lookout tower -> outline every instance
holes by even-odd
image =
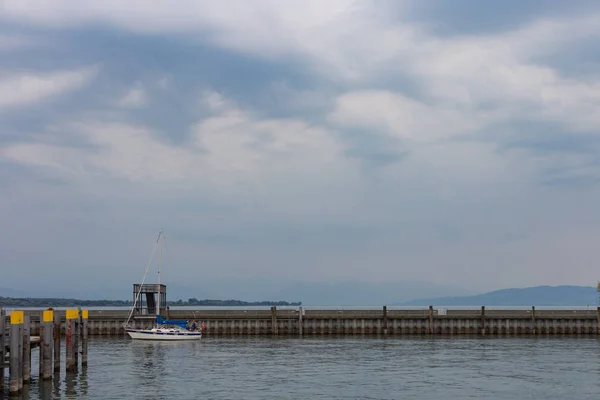
[[[160,284],[133,284],[133,299],[135,316],[142,317],[150,317],[154,318],[157,314],[156,307],[160,296],[160,315],[166,310],[166,285]]]

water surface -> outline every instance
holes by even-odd
[[[195,398],[220,399],[473,399],[515,400],[520,399],[600,399],[600,339],[587,337],[497,338],[361,337],[338,337],[273,338],[269,337],[204,338],[198,342],[140,342],[125,338],[91,338],[89,348],[89,366],[75,374],[66,375],[64,371],[64,342],[61,374],[53,381],[41,384],[37,378],[37,349],[32,356],[33,381],[22,398],[41,399],[77,398],[86,399],[190,399]]]

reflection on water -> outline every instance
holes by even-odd
[[[109,399],[132,398],[137,399],[190,398],[223,399],[289,399],[308,398],[347,399],[426,399],[467,398],[509,400],[525,398],[564,399],[600,399],[600,340],[596,338],[429,338],[359,337],[251,338],[206,338],[196,342],[145,342],[122,338],[90,338],[89,366],[74,373],[65,374],[63,343],[61,373],[49,381],[39,381],[37,350],[32,353],[32,382],[17,399]]]

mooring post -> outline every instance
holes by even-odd
[[[39,332],[39,341],[38,345],[39,353],[39,360],[38,358],[39,364],[38,373],[41,380],[43,377],[44,365],[45,359],[43,355],[43,346],[46,326],[43,321],[43,311],[41,317],[40,315]]]
[[[54,362],[54,372],[59,374],[60,370],[60,348],[61,322],[60,316],[57,311],[54,315],[53,328],[54,350],[53,356]]]
[[[276,306],[271,306],[271,319],[272,325],[271,332],[272,330],[272,335],[278,335],[278,331],[277,314]]]
[[[302,336],[303,336],[303,307],[301,306],[299,306],[299,335]]]
[[[87,367],[88,361],[88,310],[83,310],[81,314],[82,320],[82,324],[81,328],[82,334],[81,333],[82,343],[82,354],[81,363],[82,367]]]
[[[535,314],[535,306],[532,306],[532,331],[535,336],[537,331],[537,330]]]
[[[31,378],[31,357],[30,324],[30,315],[24,315],[23,326],[23,383],[29,383]]]
[[[44,310],[43,314],[44,336],[39,339],[43,341],[43,347],[39,348],[44,351],[39,354],[44,357],[43,376],[43,380],[50,380],[52,377],[52,366],[53,336],[53,326],[54,316],[53,310]]]
[[[76,371],[77,367],[76,363],[74,361],[74,354],[73,337],[75,325],[76,320],[78,315],[77,310],[66,310],[66,368],[66,372],[71,372]]]
[[[387,335],[388,331],[388,323],[387,310],[387,306],[383,306],[383,334],[386,335]]]
[[[22,358],[21,347],[21,343],[23,339],[22,335],[20,331],[20,327],[23,323],[23,319],[24,315],[23,311],[12,311],[10,315],[10,323],[11,335],[9,372],[10,376],[9,387],[9,391],[11,395],[17,395],[21,388],[18,383],[22,380],[21,374],[22,370],[22,365],[20,365],[20,359]]]
[[[24,359],[23,354],[23,344],[24,328],[23,324],[24,320],[24,312],[21,316],[21,322],[18,326],[19,344],[18,342],[19,372],[19,379],[18,383],[19,387],[19,391],[22,391],[23,387],[23,363]]]
[[[434,319],[433,306],[430,305],[429,308],[429,333],[432,334],[434,333]]]
[[[75,326],[73,338],[73,342],[74,352],[73,351],[74,358],[74,362],[77,369],[79,365],[79,345],[80,341],[81,319],[81,309],[79,306],[77,310],[77,317],[75,320]]]
[[[597,309],[597,334],[600,335],[600,306],[598,306]]]
[[[481,334],[484,335],[486,334],[485,325],[485,306],[482,306],[481,309]]]
[[[3,391],[4,385],[4,372],[5,358],[6,360],[5,353],[5,349],[6,345],[5,338],[5,312],[0,305],[0,360],[2,364],[2,371],[0,374],[0,393],[4,392]]]

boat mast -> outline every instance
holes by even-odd
[[[162,263],[162,235],[163,231],[161,230],[159,233],[157,241],[158,241],[159,245],[159,250],[158,271],[158,300],[157,304],[156,315],[158,316],[160,315],[161,297],[161,284],[160,275]]]

